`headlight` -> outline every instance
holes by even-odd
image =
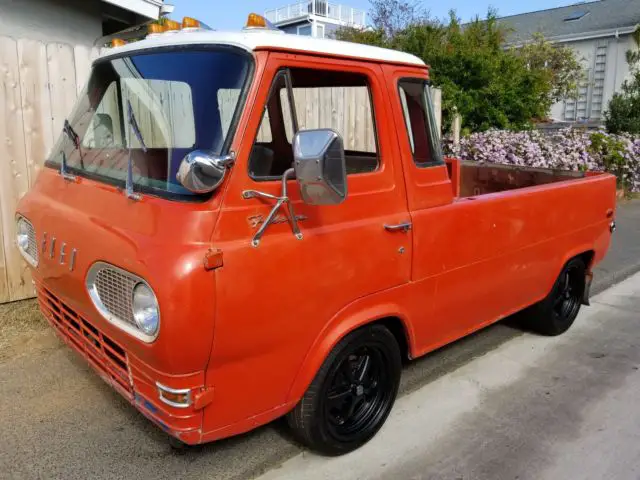
[[[29,245],[29,227],[24,219],[20,218],[17,223],[17,244],[20,249],[27,252]]]
[[[33,266],[37,266],[38,260],[38,253],[35,244],[35,232],[32,224],[27,220],[24,217],[18,216],[16,220],[16,243],[19,250],[27,262]]]
[[[159,325],[159,310],[157,300],[152,290],[145,283],[138,283],[133,290],[133,299],[132,308],[135,321],[140,330],[149,336],[153,336],[157,333]]]

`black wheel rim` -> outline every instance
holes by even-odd
[[[325,403],[325,416],[329,433],[339,441],[350,441],[377,428],[381,419],[386,417],[393,402],[393,387],[392,380],[393,374],[389,369],[390,364],[383,349],[370,346],[361,346],[341,356],[341,361],[337,362],[330,375],[324,399]]]
[[[553,308],[555,313],[563,320],[572,320],[579,312],[582,300],[584,285],[584,280],[578,268],[569,268],[563,272],[559,280],[558,289]]]

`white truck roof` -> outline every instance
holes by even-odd
[[[122,46],[108,49],[102,54],[101,58],[105,58],[123,53],[134,52],[157,47],[183,45],[205,44],[218,45],[230,45],[238,47],[250,52],[264,48],[273,49],[293,50],[321,54],[358,58],[382,62],[407,64],[425,67],[425,63],[416,56],[406,53],[388,49],[330,39],[322,39],[284,33],[279,31],[255,29],[238,32],[224,32],[203,30],[168,32],[149,38]]]

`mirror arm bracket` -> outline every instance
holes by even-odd
[[[276,203],[252,239],[252,247],[258,247],[266,230],[273,222],[279,210],[286,204],[288,213],[288,219],[295,237],[299,240],[303,240],[303,235],[300,230],[294,210],[287,192],[287,181],[295,176],[295,170],[292,168],[284,172],[282,179],[282,193],[280,197],[275,196],[267,193],[254,190],[249,190],[243,191],[242,195],[244,199],[258,198],[270,200],[276,200]]]

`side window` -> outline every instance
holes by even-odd
[[[270,96],[249,164],[252,177],[256,179],[272,179],[281,176],[293,163],[291,144],[294,134],[293,110],[296,112],[296,119],[300,130],[331,128],[341,135],[344,142],[347,174],[371,173],[379,168],[379,161],[376,131],[370,89],[366,76],[347,72],[320,71],[309,69],[291,69],[290,73],[295,110],[289,104],[289,92],[285,81],[277,79]],[[266,142],[262,137],[268,125],[270,135]],[[265,147],[269,151],[266,156],[274,158],[265,158]],[[260,163],[265,168],[257,168]]]
[[[444,163],[440,140],[440,135],[438,131],[428,83],[422,79],[401,79],[398,85],[399,96],[403,111],[408,138],[410,143],[414,161],[418,167],[428,167]]]

